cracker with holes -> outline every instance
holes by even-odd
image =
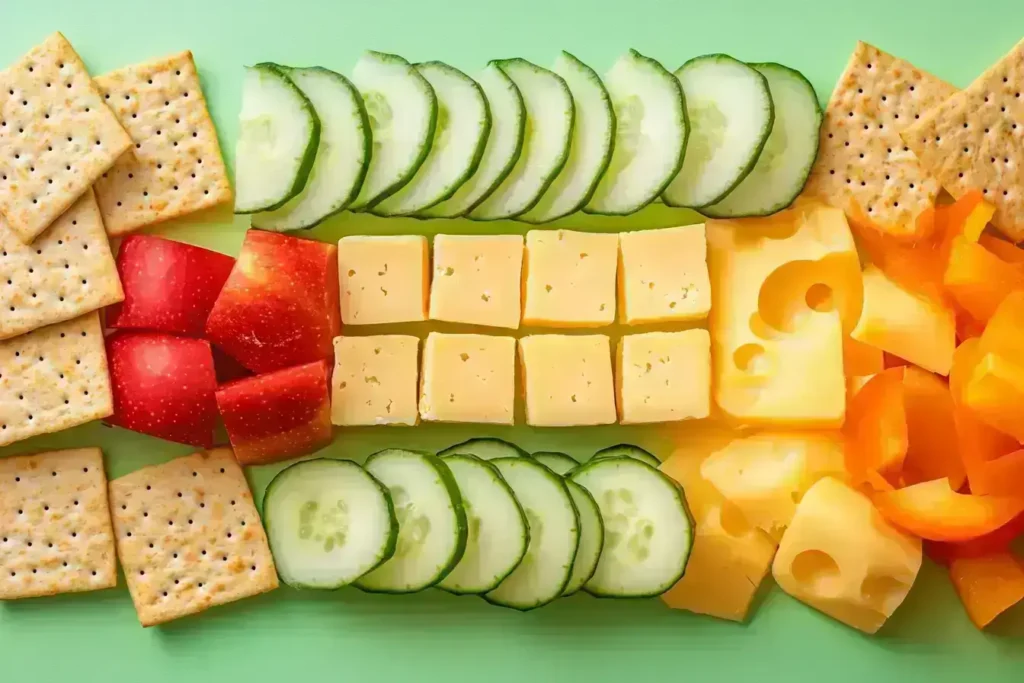
[[[231,201],[232,195],[214,125],[208,112],[191,52],[182,53],[111,72],[95,79],[108,103],[133,138],[134,146],[95,185],[107,231],[112,235],[123,235],[143,227]]]
[[[61,593],[89,591],[113,587],[117,584],[115,551],[102,454],[98,448],[84,448],[4,458],[0,458],[0,600],[45,596]]]
[[[130,137],[104,102],[99,90],[87,72],[80,58],[62,34],[56,32],[0,75],[0,210],[9,228],[25,243],[30,243],[77,200],[131,145]]]
[[[922,167],[912,151],[900,138],[899,132],[956,92],[954,87],[900,59],[860,41],[830,98],[821,130],[818,157],[804,191],[850,213],[854,206],[889,235],[909,238],[918,237],[916,217],[934,203],[940,187],[936,178]]]
[[[186,456],[161,465],[147,467],[109,483],[110,500],[118,554],[142,626],[156,625],[275,589],[279,583],[268,543],[243,472],[230,449],[223,448]]]
[[[47,325],[71,319],[100,308],[123,301],[123,291],[93,191],[88,191],[42,235],[29,245],[23,244],[16,235],[6,228],[4,220],[0,216],[0,339],[8,339]]]
[[[0,446],[35,436],[59,431],[111,415],[113,408],[105,348],[98,311],[72,320],[39,329],[24,335],[0,342]]]
[[[982,189],[985,198],[997,208],[991,223],[1014,241],[1024,240],[1024,84],[1024,41],[1020,41],[1011,52],[985,72],[966,89],[954,95],[902,133],[903,139],[916,155],[924,168],[935,175],[949,193],[958,198],[971,189]]]

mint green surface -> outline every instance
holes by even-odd
[[[1024,676],[1024,612],[1008,615],[983,636],[969,623],[943,571],[927,563],[909,598],[878,637],[865,637],[802,606],[773,587],[766,591],[750,624],[738,625],[668,610],[658,601],[599,601],[581,594],[525,615],[435,591],[413,596],[370,596],[353,589],[326,594],[285,589],[161,628],[141,629],[126,589],[0,605],[0,682],[183,682],[318,681],[386,682],[707,681],[1014,681]],[[320,65],[347,72],[363,48],[397,52],[414,61],[441,59],[472,73],[490,58],[521,56],[546,66],[565,48],[601,72],[630,46],[663,61],[670,70],[699,53],[726,52],[746,61],[779,61],[804,71],[825,100],[859,37],[896,53],[962,87],[1024,35],[1024,6],[1017,0],[856,0],[705,0],[522,0],[497,3],[484,0],[275,0],[0,0],[0,65],[5,65],[56,29],[65,32],[94,73],[186,48],[194,52],[227,157],[233,148],[242,64],[268,60],[294,65]],[[664,456],[668,439],[658,432],[614,427],[560,431],[423,427],[344,431],[324,454],[359,458],[387,446],[439,448],[470,436],[493,435],[512,439],[529,450],[560,450],[582,457],[600,447],[630,439]],[[0,455],[57,447],[99,445],[105,449],[111,478],[190,451],[186,448],[96,424],[1,450]],[[514,224],[433,223],[344,215],[309,235],[332,240],[343,234],[423,231],[525,230]],[[246,223],[223,212],[168,225],[162,233],[232,253],[238,249]],[[692,222],[693,215],[656,207],[628,220],[571,217],[562,224],[593,229]],[[275,469],[250,473],[259,495]]]

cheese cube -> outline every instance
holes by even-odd
[[[596,327],[613,324],[615,316],[616,272],[618,261],[618,235],[557,230],[534,230],[527,233],[524,269],[524,299],[523,324],[539,326],[572,327]]]
[[[521,277],[523,254],[523,237],[518,235],[437,235],[434,239],[434,264],[429,308],[431,320],[515,329],[519,327],[521,312]]]
[[[519,339],[519,350],[525,396],[527,424],[534,426],[569,426],[611,424],[616,421],[616,412],[610,344],[607,335],[566,336],[562,335],[534,335]]]
[[[624,424],[666,422],[709,417],[711,372],[710,339],[707,331],[702,328],[679,332],[656,332],[623,336],[618,344],[616,358],[616,379],[619,419]]]
[[[363,325],[413,322],[426,320],[427,316],[429,257],[427,240],[424,236],[411,235],[407,236],[351,236],[342,238],[338,244],[340,295],[342,322],[347,325]]]
[[[333,424],[341,426],[385,425],[415,425],[417,421],[417,386],[419,341],[416,337],[396,335],[359,337],[343,336],[334,339],[335,361],[332,383],[331,415]]]
[[[794,208],[767,218],[707,222],[708,258],[713,300],[709,323],[711,334],[715,401],[726,415],[742,423],[827,428],[839,427],[844,420],[846,388],[843,367],[843,334],[855,325],[862,303],[861,271],[857,251],[843,212],[815,202],[800,202]]]
[[[660,322],[700,320],[707,317],[711,306],[711,289],[706,258],[707,249],[704,224],[671,228],[628,232],[620,234],[620,267],[618,279],[619,313],[620,322],[631,325]]]
[[[922,562],[922,545],[920,540],[890,525],[875,508],[867,497],[835,479],[828,477],[819,481],[806,493],[780,543],[773,565],[773,575],[778,585],[793,597],[848,625],[868,633],[876,632],[904,600],[916,578]]]
[[[515,393],[515,338],[470,334],[453,334],[431,333],[427,338],[424,346],[421,391],[419,409],[421,418],[427,421],[513,424]]]
[[[948,375],[952,364],[953,353],[956,345],[956,323],[954,313],[938,302],[907,290],[895,283],[874,266],[868,266],[863,273],[864,302],[861,317],[850,335],[853,339],[878,348],[938,374]]]

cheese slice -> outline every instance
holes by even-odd
[[[707,222],[708,258],[713,302],[710,319],[715,400],[726,415],[743,423],[832,428],[840,426],[844,418],[846,386],[843,368],[844,332],[851,330],[860,314],[862,303],[861,272],[856,248],[843,213],[813,201],[801,201],[792,209],[765,218]]]
[[[806,493],[780,543],[772,569],[777,584],[791,596],[852,627],[868,633],[875,633],[903,601],[917,577],[922,561],[922,541],[891,526],[877,511],[867,497],[835,479],[828,477],[819,481]]]

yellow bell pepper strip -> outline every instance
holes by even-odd
[[[1019,558],[1008,552],[979,557],[953,559],[949,568],[950,577],[971,621],[980,629],[984,629],[998,616],[1019,602],[1024,599],[1024,566]]]
[[[896,485],[902,473],[903,462],[908,450],[908,431],[903,399],[904,368],[893,368],[874,375],[850,400],[842,433],[846,441],[845,456],[846,468],[854,487],[868,480],[869,473],[874,473]]]
[[[966,236],[959,236],[953,239],[943,281],[947,290],[960,307],[976,321],[987,322],[1008,294],[1015,291],[1024,291],[1024,266],[1008,263],[981,245],[971,241]]]
[[[1018,362],[1024,358],[1024,304],[1024,292],[1013,292],[1003,300],[993,316],[989,320],[981,337],[980,352],[982,356],[989,353],[997,353]]]
[[[964,405],[971,410],[984,422],[1024,443],[1024,364],[1017,363],[1000,354],[988,353],[983,356],[974,368],[963,394]]]

